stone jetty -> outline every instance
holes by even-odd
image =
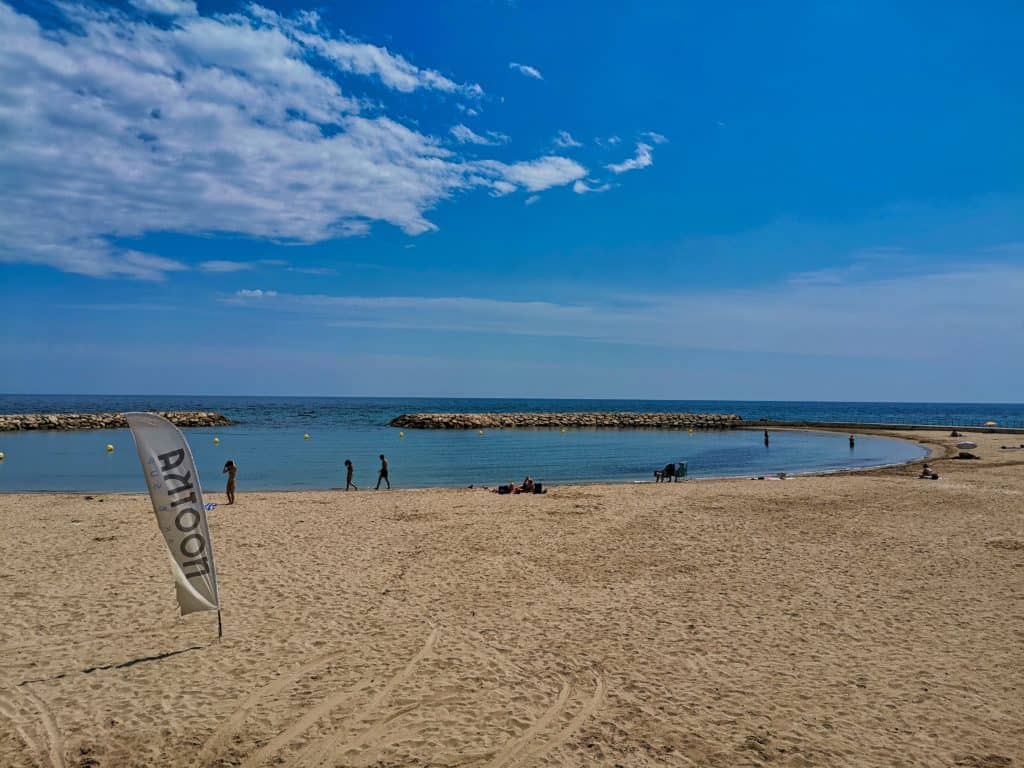
[[[732,429],[744,426],[743,418],[734,414],[602,412],[569,412],[565,413],[430,413],[404,414],[392,420],[389,425],[393,427],[417,429],[485,429],[510,428],[576,428],[681,429]]]
[[[28,414],[0,414],[0,431],[51,430],[78,430],[127,428],[127,421],[122,413],[32,413]],[[156,412],[179,427],[202,427],[231,425],[231,420],[219,413],[199,411],[184,411],[180,412]]]

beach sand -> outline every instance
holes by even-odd
[[[239,503],[210,513],[223,604],[224,639],[217,643],[215,615],[178,616],[164,547],[145,495],[5,495],[0,503],[0,766],[338,766],[693,765],[1024,766],[1024,452],[997,449],[1024,437],[974,435],[982,461],[931,460],[942,480],[917,480],[918,466],[777,481],[743,479],[662,484],[557,487],[545,496],[501,496],[480,490],[288,493],[239,493]],[[950,447],[946,434],[915,432],[908,437]]]

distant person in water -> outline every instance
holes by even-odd
[[[849,438],[849,446],[852,450],[855,446],[855,439],[854,435],[850,435]]]
[[[391,488],[389,478],[389,467],[388,462],[384,454],[380,454],[381,467],[380,467],[378,479],[375,490],[379,490],[381,481],[385,482],[389,491]]]
[[[223,468],[222,473],[228,474],[228,478],[226,488],[226,493],[228,501],[228,505],[234,504],[235,500],[236,481],[237,467],[233,460],[228,459]]]
[[[345,490],[348,491],[349,489],[358,490],[358,488],[353,481],[354,469],[352,462],[347,459],[343,462],[346,468],[346,485]]]
[[[767,448],[769,445],[770,440],[769,433],[766,429],[764,432],[764,444]]]

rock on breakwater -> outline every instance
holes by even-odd
[[[28,414],[0,414],[0,431],[51,430],[61,430],[65,431],[78,430],[127,428],[127,421],[122,413],[32,413]],[[156,412],[178,426],[185,427],[198,427],[230,425],[232,421],[220,413],[199,411],[184,411],[182,412]]]
[[[689,429],[733,429],[744,425],[742,418],[734,414],[602,412],[565,412],[561,413],[431,413],[403,414],[388,423],[393,427],[424,429],[551,428],[610,428]]]

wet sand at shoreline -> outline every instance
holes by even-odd
[[[479,490],[239,493],[239,503],[210,513],[224,612],[224,639],[218,643],[213,615],[178,617],[170,574],[147,496],[26,494],[0,496],[0,766],[166,766],[859,765],[1011,766],[1024,764],[1024,450],[1000,451],[999,445],[1024,442],[1020,435],[971,435],[982,461],[929,460],[942,479],[918,481],[919,465],[780,481],[737,479],[669,484],[566,486],[542,496],[500,496]],[[957,441],[941,433],[906,434],[947,448]]]

